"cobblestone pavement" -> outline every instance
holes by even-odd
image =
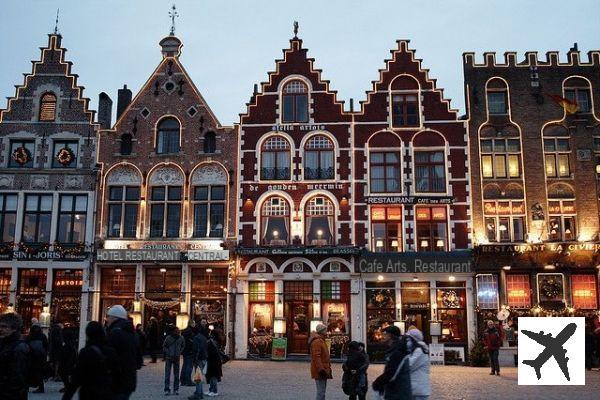
[[[487,400],[538,399],[551,400],[564,399],[575,400],[598,399],[600,391],[600,371],[596,370],[586,373],[586,386],[555,386],[549,387],[517,386],[517,368],[504,368],[501,376],[490,376],[488,368],[477,368],[453,366],[434,366],[432,369],[433,393],[430,400],[442,400],[477,399]],[[232,361],[224,366],[224,377],[219,387],[220,398],[230,400],[313,400],[315,392],[314,383],[309,376],[309,366],[308,362],[240,361]],[[163,373],[164,363],[160,362],[156,364],[149,364],[138,373],[138,389],[131,399],[136,400],[163,398],[173,400],[185,400],[194,390],[190,387],[182,387],[178,397],[173,396],[165,397],[163,393]],[[327,400],[347,399],[341,389],[341,364],[334,364],[334,380],[328,383]],[[47,394],[30,394],[29,400],[41,400],[60,399],[59,383],[52,382],[47,384]],[[382,371],[383,365],[372,365],[369,369],[370,381]],[[367,398],[372,398],[371,392]]]

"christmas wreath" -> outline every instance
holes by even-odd
[[[387,308],[391,304],[393,304],[393,295],[392,290],[388,289],[383,289],[381,290],[370,292],[368,304],[374,308]]]
[[[442,295],[442,304],[443,304],[445,308],[459,308],[460,306],[460,300],[457,294],[454,290],[446,290]]]
[[[61,165],[66,166],[70,165],[74,160],[75,156],[72,150],[68,147],[63,147],[56,155],[56,159]]]
[[[554,278],[550,278],[545,280],[541,286],[541,290],[543,295],[547,298],[552,299],[558,297],[562,292],[562,285],[559,281]]]
[[[16,162],[21,166],[27,164],[32,158],[30,151],[26,148],[22,146],[17,148],[16,148],[12,154],[12,159]]]

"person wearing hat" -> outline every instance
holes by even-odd
[[[413,400],[427,400],[431,394],[430,371],[430,361],[428,347],[424,340],[423,333],[417,328],[412,325],[406,333],[407,339],[407,348],[409,352],[408,361],[410,369],[410,375],[411,389]]]
[[[374,391],[378,392],[385,400],[412,400],[409,362],[407,344],[406,338],[402,337],[400,329],[394,325],[390,325],[382,330],[384,340],[387,346],[386,357],[386,364],[383,373],[375,379],[372,385]]]
[[[132,322],[128,318],[128,313],[122,305],[114,305],[107,311],[106,318],[108,343],[115,350],[118,355],[118,361],[121,369],[120,373],[113,377],[113,391],[115,400],[127,400],[136,389],[138,360],[138,347]]]
[[[325,340],[327,328],[324,324],[317,324],[315,331],[311,335],[309,341],[311,360],[311,378],[315,380],[316,384],[316,400],[325,400],[327,380],[332,378],[332,373],[329,350]]]

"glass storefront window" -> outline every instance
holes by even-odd
[[[208,323],[213,325],[224,331],[225,319],[225,308],[227,293],[226,293],[228,277],[228,271],[226,267],[217,267],[205,268],[192,268],[191,293],[193,307],[192,314],[197,323],[202,319],[206,319]]]
[[[16,311],[22,316],[25,330],[31,326],[31,319],[35,318],[39,319],[43,308],[46,291],[47,273],[47,269],[19,269],[18,278],[17,308]]]
[[[481,274],[476,276],[477,288],[477,304],[480,309],[498,309],[498,279],[496,275],[490,274]]]
[[[367,347],[371,360],[383,360],[385,353],[385,345],[383,342],[382,330],[386,327],[392,325],[396,317],[396,298],[394,282],[367,282],[366,291],[367,329]]]
[[[346,346],[350,339],[350,281],[321,281],[321,300],[322,304],[321,315],[323,323],[327,326],[328,331],[331,342],[330,355],[334,358],[341,358],[345,351]]]
[[[126,268],[117,267],[119,268],[102,268],[100,275],[100,321],[104,321],[106,311],[113,305],[120,304],[124,306],[129,312],[133,311],[133,303],[135,295],[136,269],[131,267]]]
[[[531,299],[530,292],[531,294],[530,279],[528,275],[518,275],[510,274],[506,276],[506,288],[507,302],[508,306],[515,308],[531,308]]]
[[[270,281],[258,281],[249,283],[250,302],[249,319],[248,356],[266,357],[270,355],[273,336],[274,316],[274,282]]]
[[[0,314],[5,312],[8,306],[10,297],[11,275],[11,269],[8,268],[4,269],[0,269]]]
[[[571,275],[571,281],[572,305],[577,309],[597,309],[597,284],[595,275],[589,274],[585,275]]]
[[[442,324],[442,335],[439,339],[440,342],[456,342],[467,343],[466,304],[466,291],[464,288],[465,282],[437,282],[436,300],[438,311],[438,319]]]
[[[61,323],[66,327],[78,327],[80,322],[81,300],[83,277],[83,270],[57,270],[54,274],[51,310],[52,318],[52,322]]]

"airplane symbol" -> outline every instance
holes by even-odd
[[[563,346],[566,341],[573,335],[576,330],[577,326],[575,323],[570,323],[558,334],[556,338],[553,338],[551,333],[546,334],[542,331],[537,333],[526,330],[520,331],[527,336],[545,347],[545,348],[534,360],[524,360],[523,364],[534,367],[538,381],[541,377],[541,367],[552,357],[554,357],[567,380],[570,381],[569,371],[567,364],[569,359],[566,355],[567,351]]]

